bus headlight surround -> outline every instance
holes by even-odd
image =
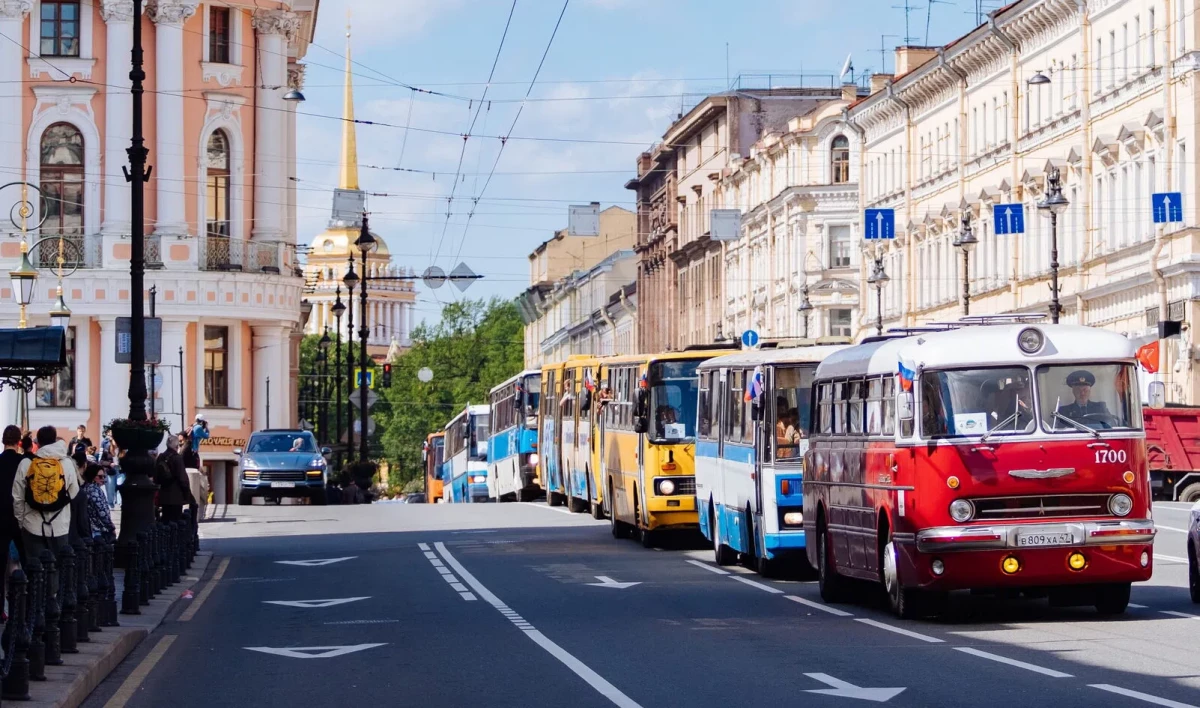
[[[530,466],[536,466],[540,459],[537,453],[531,453],[528,457],[528,462]]]
[[[1119,493],[1113,495],[1110,499],[1108,505],[1110,512],[1117,516],[1126,516],[1132,511],[1132,498],[1128,495],[1123,493]]]
[[[1036,328],[1028,327],[1019,332],[1017,340],[1019,348],[1026,354],[1034,354],[1041,350],[1044,345],[1044,336],[1041,331]]]
[[[658,481],[657,488],[660,495],[672,495],[675,491],[676,485],[671,479],[663,479]]]
[[[802,512],[788,512],[783,515],[783,523],[787,526],[802,526],[804,521]]]
[[[968,499],[957,499],[952,501],[949,507],[949,512],[952,519],[957,522],[962,523],[969,521],[974,516],[974,506]]]

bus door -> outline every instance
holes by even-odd
[[[773,369],[768,367],[764,372],[764,389],[757,403],[751,406],[751,412],[754,435],[754,451],[751,474],[754,484],[754,514],[761,517],[764,512],[763,468],[765,460],[769,459],[774,436],[774,426],[767,423],[774,420],[774,397],[770,394],[774,389]],[[762,528],[760,523],[757,527]]]

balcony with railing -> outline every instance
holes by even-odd
[[[216,231],[200,237],[200,247],[198,266],[201,271],[224,271],[280,274],[284,272],[288,264],[294,262],[294,257],[289,260],[287,250],[293,247],[286,243],[237,239],[228,237]]]
[[[60,255],[63,260],[63,268],[70,270],[81,268],[102,268],[102,255],[103,251],[101,236],[97,234],[89,235],[83,234],[77,229],[52,230],[43,228],[39,233],[30,237],[30,244],[35,246],[30,252],[29,257],[36,267],[52,270],[58,268]]]

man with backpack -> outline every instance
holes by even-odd
[[[69,455],[66,443],[58,439],[56,430],[52,425],[39,428],[36,437],[38,449],[33,459],[23,459],[18,467],[12,489],[14,515],[21,526],[26,554],[40,554],[41,549],[48,549],[55,554],[66,544],[71,526],[70,502],[79,492],[79,474],[75,463]]]

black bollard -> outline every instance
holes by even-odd
[[[140,570],[141,564],[139,560],[142,554],[140,543],[135,541],[123,544],[122,553],[126,561],[125,565],[121,607],[120,614],[136,615],[141,614],[139,606],[140,591],[141,585]],[[109,575],[111,581],[113,576]]]
[[[89,633],[101,631],[98,611],[100,586],[98,580],[100,563],[99,558],[100,540],[84,538],[81,544],[87,561],[86,566],[86,573],[80,591],[86,593],[87,602],[86,607],[86,620]]]
[[[77,642],[82,643],[90,642],[89,632],[91,627],[90,601],[91,597],[88,585],[91,570],[90,555],[91,540],[85,539],[81,537],[73,543],[76,559],[75,579],[76,597],[76,624]]]
[[[116,596],[117,591],[114,574],[116,553],[116,536],[104,535],[103,540],[103,573],[105,581],[105,592],[102,625],[108,627],[120,626]]]
[[[149,605],[151,597],[151,564],[150,560],[151,548],[151,534],[149,530],[144,530],[137,533],[139,554],[137,562],[140,582],[139,587],[139,605],[144,606]]]
[[[36,554],[31,554],[27,561],[26,613],[31,631],[27,654],[30,678],[37,681],[46,681],[44,633],[45,628],[44,611],[44,571]]]
[[[189,570],[193,562],[194,554],[195,520],[195,507],[191,507],[184,511],[184,536],[185,570]]]
[[[163,561],[162,544],[162,529],[161,522],[156,522],[150,527],[151,540],[152,566],[151,575],[152,580],[151,589],[151,598],[156,597],[166,587],[166,575]]]
[[[173,522],[163,522],[161,526],[162,530],[163,544],[164,572],[164,585],[168,587],[178,582],[177,560],[175,554],[174,533],[174,526]]]
[[[68,543],[61,548],[58,554],[58,562],[59,576],[58,591],[60,610],[59,624],[60,652],[66,654],[78,653],[77,643],[78,639],[76,614],[77,608],[77,587],[74,573],[75,569],[75,552],[72,546]]]
[[[186,525],[184,520],[178,520],[173,523],[174,528],[175,550],[175,561],[177,569],[177,582],[183,578],[186,574],[187,568],[186,535],[185,531]]]
[[[8,670],[0,684],[0,698],[7,700],[30,700],[29,685],[30,679],[29,662],[27,657],[30,637],[27,610],[27,582],[24,573],[18,568],[8,578],[9,619],[5,629],[4,651],[9,664]]]
[[[59,575],[54,554],[48,549],[42,549],[40,556],[43,568],[44,581],[45,613],[45,630],[44,634],[45,650],[45,666],[56,666],[64,663],[61,657],[61,637],[59,625],[61,618],[61,608],[58,595],[59,581]]]

